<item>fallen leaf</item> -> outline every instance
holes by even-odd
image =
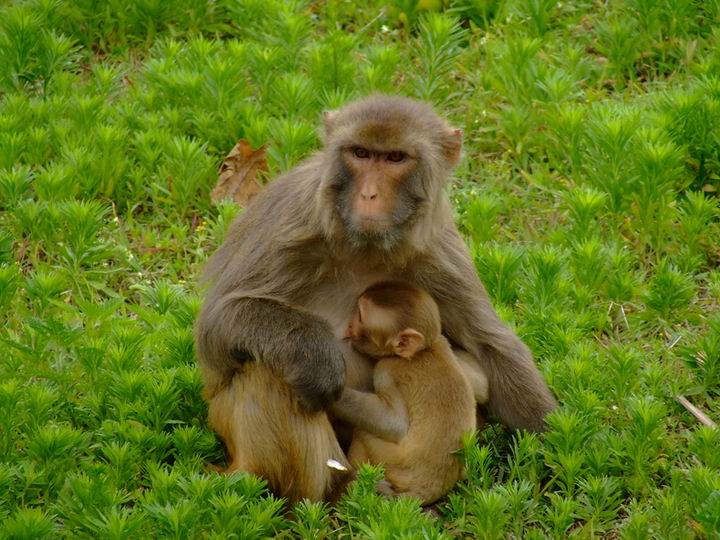
[[[242,207],[247,206],[248,202],[263,188],[256,178],[258,171],[267,171],[266,150],[265,144],[254,151],[248,141],[241,138],[225,158],[220,168],[220,174],[216,185],[211,194],[211,200],[216,203],[224,199],[231,199]]]

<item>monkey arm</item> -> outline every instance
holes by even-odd
[[[376,394],[357,391],[346,387],[343,391],[339,400],[331,407],[331,411],[337,418],[347,422],[384,440],[397,443],[404,437],[408,429],[408,420],[404,405],[398,400],[384,399]]]
[[[499,319],[477,274],[472,260],[462,239],[454,228],[448,228],[440,241],[437,252],[414,276],[434,297],[440,309],[443,331],[451,342],[468,352],[479,364],[489,383],[488,410],[509,427],[539,431],[544,429],[544,416],[556,407],[555,401],[528,348],[512,330]]]
[[[212,395],[214,386],[221,386],[239,367],[242,362],[252,360],[264,363],[285,380],[294,389],[303,405],[310,411],[316,411],[334,401],[342,390],[345,374],[345,365],[342,353],[327,322],[306,311],[267,297],[249,297],[237,292],[231,292],[206,301],[196,323],[196,336],[197,350],[208,393]]]
[[[337,399],[344,385],[345,373],[344,359],[330,326],[325,320],[298,306],[306,306],[315,298],[326,255],[318,246],[317,233],[312,214],[316,189],[315,182],[318,163],[311,159],[304,165],[270,183],[234,222],[223,243],[208,262],[204,278],[211,285],[196,322],[196,347],[207,397],[221,390],[241,368],[243,362],[250,360],[262,363],[287,382],[302,405],[309,411],[317,411]]]

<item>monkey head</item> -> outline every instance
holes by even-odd
[[[372,245],[389,248],[407,236],[407,232],[438,199],[451,169],[459,162],[461,151],[461,131],[452,128],[425,103],[401,97],[373,96],[334,111],[324,113],[326,166],[323,182],[332,199],[332,207],[343,226],[345,237],[354,245]]]
[[[345,336],[356,350],[374,358],[393,356],[411,358],[418,352],[428,348],[441,333],[440,317],[437,305],[427,292],[410,285],[400,282],[383,282],[371,286],[359,297],[356,308],[348,325]]]

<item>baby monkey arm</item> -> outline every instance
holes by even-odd
[[[405,407],[391,380],[382,380],[390,377],[379,377],[376,369],[375,380],[375,387],[378,394],[359,391],[346,387],[343,391],[339,400],[331,406],[331,411],[336,417],[389,442],[399,442],[408,431],[408,421]]]

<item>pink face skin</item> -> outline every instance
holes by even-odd
[[[355,181],[352,197],[353,214],[360,229],[366,232],[380,232],[392,225],[391,217],[397,204],[396,195],[399,185],[412,174],[417,165],[417,159],[402,150],[382,151],[356,146],[343,149],[343,158]]]

